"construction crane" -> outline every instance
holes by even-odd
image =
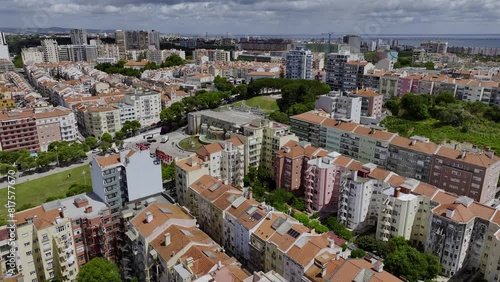
[[[332,52],[331,37],[334,33],[333,32],[330,32],[326,33],[322,33],[322,35],[328,35],[328,53],[331,53]]]

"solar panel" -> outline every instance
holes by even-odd
[[[247,214],[251,214],[255,212],[257,209],[257,207],[253,207],[255,206],[251,207],[247,210]]]
[[[296,238],[301,234],[292,228],[286,233],[288,234],[294,238]]]
[[[263,216],[260,214],[256,212],[252,215],[252,219],[253,218],[256,220],[260,220]]]
[[[281,224],[286,220],[280,217],[278,218],[273,222],[272,227],[274,230],[278,229]]]

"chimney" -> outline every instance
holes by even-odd
[[[371,128],[370,132],[368,133],[370,134],[374,134],[375,132],[375,128]]]
[[[152,222],[153,218],[153,214],[151,212],[147,212],[146,215],[146,222],[148,223]]]
[[[59,212],[60,218],[64,218],[63,208],[59,208],[58,210]]]
[[[92,206],[87,206],[85,209],[85,213],[87,213],[87,214],[92,212],[93,211]]]
[[[466,151],[464,150],[462,150],[461,155],[461,157],[459,158],[464,159],[466,155]]]
[[[411,145],[412,146],[416,145],[417,140],[416,142],[416,140],[412,140]]]
[[[165,235],[165,246],[169,246],[171,242],[171,235],[172,234],[168,233],[163,234]]]
[[[384,271],[383,270],[384,264],[380,261],[378,261],[374,263],[374,270],[380,273]]]
[[[402,188],[398,187],[394,189],[394,197],[397,198],[400,196],[401,189]]]
[[[449,208],[448,208],[446,212],[446,217],[448,218],[452,218],[454,214],[454,211],[456,210]]]
[[[224,179],[223,182],[224,185],[228,185],[228,183],[229,183],[227,179]]]
[[[252,191],[248,191],[247,194],[247,199],[251,200],[252,198],[253,200],[253,195]]]
[[[323,279],[326,275],[326,269],[327,271],[326,262],[323,266],[322,264],[322,269],[321,276]]]
[[[217,265],[217,269],[218,269],[222,268],[222,264],[220,260],[219,260]]]
[[[458,150],[458,144],[455,144],[454,147],[455,150]]]
[[[188,257],[186,260],[187,267],[190,268],[194,265],[194,261],[192,257]]]
[[[334,240],[330,238],[328,238],[329,246],[329,248],[333,249],[335,245],[334,242]]]
[[[486,151],[487,156],[491,159],[495,158],[494,157],[494,152],[492,151],[490,147],[488,147]]]

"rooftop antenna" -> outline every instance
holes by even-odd
[[[326,33],[322,33],[322,35],[328,35],[328,53],[331,53],[332,52],[331,37],[334,33],[333,32],[330,32]]]

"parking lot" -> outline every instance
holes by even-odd
[[[177,144],[183,139],[188,137],[188,135],[184,134],[181,129],[164,135],[160,135],[160,128],[146,132],[142,133],[134,137],[124,140],[126,147],[133,146],[138,143],[150,143],[150,151],[153,152],[158,148],[166,154],[173,157],[184,158],[192,154],[192,152],[185,151],[177,147]],[[168,136],[168,141],[164,143],[161,143],[162,137],[166,137],[164,136]],[[152,135],[155,142],[151,142],[146,139]]]

